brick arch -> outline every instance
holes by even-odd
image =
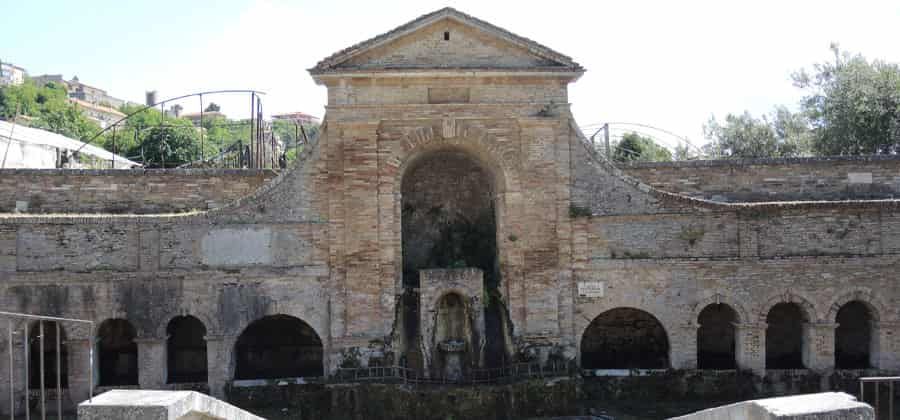
[[[815,322],[820,319],[815,308],[811,300],[804,296],[792,291],[784,292],[770,297],[758,308],[757,319],[760,324],[765,324],[769,313],[774,306],[781,303],[795,303],[800,307],[801,311],[805,317],[805,322]]]
[[[589,363],[585,359],[585,347],[593,326],[607,317],[613,316],[622,312],[629,313],[642,317],[655,323],[648,332],[653,332],[657,328],[662,342],[657,342],[658,346],[649,348],[657,351],[657,356],[663,357],[653,360],[636,360],[632,357],[625,356],[624,364],[636,363],[644,365],[653,365],[659,363],[660,366],[648,368],[663,368],[667,369],[672,367],[673,336],[662,321],[650,311],[639,307],[626,305],[609,308],[598,313],[582,328],[577,338],[578,353],[581,366],[592,363],[606,364],[612,362],[620,366],[598,367],[602,368],[631,368],[635,366],[622,367],[622,356],[616,357],[614,353],[606,353],[602,350],[592,353],[601,353],[600,362],[593,361]],[[634,336],[630,336],[628,340],[622,340],[618,343],[613,343],[614,348],[616,344],[627,349],[635,345]],[[599,346],[594,348],[604,349],[612,347]],[[647,344],[645,340],[637,340],[638,345],[643,341]],[[651,338],[648,342],[652,344],[655,340]],[[612,336],[599,335],[599,337],[610,337]],[[642,334],[646,336],[653,336],[650,334]],[[598,324],[597,328],[604,328]]]
[[[201,312],[192,312],[184,309],[179,312],[171,314],[157,325],[154,332],[156,337],[162,338],[166,337],[168,324],[175,318],[181,316],[191,316],[198,319],[203,324],[206,329],[206,336],[217,335],[221,334],[216,324],[208,314]]]
[[[742,323],[749,322],[751,319],[748,312],[740,302],[732,296],[726,295],[722,293],[716,293],[704,299],[695,304],[692,310],[692,317],[690,321],[692,323],[696,323],[702,311],[708,306],[714,304],[724,304],[730,307],[737,315],[737,322]]]
[[[325,336],[311,323],[305,319],[286,312],[262,315],[246,323],[236,337],[231,351],[235,358],[234,379],[271,379],[280,377],[305,376],[320,376],[324,374],[327,361],[326,356],[328,345]],[[296,354],[287,359],[284,349],[297,344],[283,341],[286,336],[282,330],[277,332],[271,331],[253,340],[253,334],[242,343],[242,339],[250,333],[252,326],[263,328],[263,320],[271,322],[288,322],[303,330],[307,328],[315,335],[311,338],[318,342],[318,346],[306,352],[307,356],[313,354],[313,359],[311,363],[308,359],[304,363],[302,355],[298,360]],[[241,355],[253,354],[254,351],[273,352],[281,355],[272,359],[265,357],[252,357],[242,358]],[[276,338],[271,342],[272,337],[279,337],[283,340]],[[260,346],[261,342],[269,346]]]
[[[449,288],[444,290],[433,299],[431,303],[431,308],[436,308],[445,297],[452,294],[455,294],[459,296],[465,305],[469,306],[472,296],[468,296],[462,289],[456,288]]]
[[[476,161],[493,176],[496,192],[521,191],[516,164],[519,158],[517,149],[511,148],[505,148],[497,144],[485,130],[476,126],[464,127],[460,125],[454,127],[452,136],[446,137],[437,132],[432,126],[422,126],[409,129],[403,137],[401,150],[395,152],[388,160],[389,166],[396,169],[391,180],[394,193],[399,193],[403,176],[406,172],[417,160],[443,150],[455,150],[464,152]]]
[[[825,320],[829,322],[836,322],[838,311],[846,304],[853,301],[858,301],[864,304],[869,310],[873,320],[877,322],[884,318],[887,312],[887,308],[879,298],[868,290],[864,289],[857,289],[846,292],[835,299],[829,307]]]

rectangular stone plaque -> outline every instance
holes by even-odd
[[[848,182],[851,184],[872,184],[873,180],[872,173],[848,173]]]
[[[605,286],[603,282],[578,282],[578,293],[579,297],[596,298],[604,297]]]
[[[450,88],[428,88],[428,103],[431,104],[468,103],[470,99],[470,93],[468,88],[458,87],[452,87]]]

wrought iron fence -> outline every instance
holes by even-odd
[[[895,401],[898,397],[895,393],[894,383],[900,382],[900,377],[863,377],[859,379],[860,383],[860,392],[859,401],[871,404],[874,409],[876,420],[887,419],[894,420],[894,407]],[[873,384],[869,387],[872,392],[870,399],[866,400],[866,384]],[[882,417],[882,408],[887,405],[887,417]],[[887,395],[883,397],[883,395],[886,387]]]
[[[104,142],[114,156],[110,166],[115,167],[115,155],[125,154],[125,158],[139,163],[145,167],[200,167],[269,169],[277,169],[286,167],[289,145],[275,133],[273,123],[263,120],[263,92],[252,90],[219,90],[184,95],[139,107],[92,136],[85,140],[85,144]],[[204,100],[219,95],[247,95],[250,111],[248,119],[229,120],[222,114],[204,108]],[[302,146],[300,140],[301,133],[305,142],[309,141],[306,129],[295,120],[296,132],[292,143],[295,149]],[[180,104],[198,98],[199,112],[191,114],[180,114],[184,108]],[[127,142],[130,146],[122,147]]]
[[[93,397],[93,379],[94,375],[93,354],[93,321],[56,317],[4,312],[0,312],[0,318],[7,318],[7,325],[9,381],[9,412],[10,420],[16,420],[15,360],[14,335],[23,333],[23,361],[24,371],[22,403],[26,420],[31,420],[30,388],[31,370],[30,362],[31,342],[29,335],[30,321],[36,321],[38,326],[38,341],[40,358],[39,365],[39,388],[38,395],[41,420],[47,420],[47,395],[45,363],[45,322],[53,322],[55,327],[55,386],[56,413],[59,419],[63,418],[62,402],[63,398],[62,385],[62,361],[61,323],[80,323],[89,325],[91,333],[89,334],[90,358],[89,399]],[[21,332],[17,331],[14,324],[18,321],[24,321]]]

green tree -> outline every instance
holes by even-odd
[[[108,150],[124,155],[130,159],[136,160],[148,167],[172,167],[198,160],[200,156],[200,129],[196,127],[187,119],[164,116],[158,109],[134,105],[123,105],[121,111],[132,116],[114,130],[108,130],[95,142]],[[214,144],[204,144],[204,154],[208,156],[217,150]]]
[[[801,105],[813,128],[813,145],[816,153],[824,155],[893,154],[900,152],[900,66],[877,60],[870,62],[860,55],[853,55],[841,52],[835,43],[831,47],[834,54],[834,61],[815,65],[812,74],[802,70],[792,75],[795,85],[807,91]]]
[[[28,125],[36,128],[40,128],[72,138],[84,140],[100,131],[99,125],[87,118],[79,108],[68,100],[66,91],[63,86],[48,82],[45,86],[37,86],[30,80],[18,86],[8,86],[0,87],[0,118],[11,120],[20,114],[31,118]]]
[[[704,134],[710,142],[704,146],[704,153],[710,157],[717,158],[770,158],[798,156],[804,154],[809,135],[806,123],[802,118],[783,107],[779,107],[768,117],[755,118],[747,111],[740,115],[728,114],[722,124],[713,115],[704,127]]]
[[[217,112],[221,110],[220,106],[217,104],[213,102],[211,102],[206,108],[204,111],[205,112]]]
[[[640,135],[634,132],[624,134],[621,139],[615,146],[612,156],[613,161],[617,162],[640,161],[672,161],[672,155],[670,151],[654,142],[651,138]]]

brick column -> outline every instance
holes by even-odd
[[[166,338],[153,338],[139,338],[135,339],[138,349],[138,372],[139,384],[142,389],[163,389],[166,382],[167,371]]]
[[[234,353],[234,346],[238,337],[233,336],[217,335],[208,335],[205,337],[207,345],[208,382],[210,393],[213,397],[225,400],[225,386],[233,379],[235,366]]]
[[[871,356],[872,365],[877,368],[884,371],[895,371],[900,370],[900,322],[873,322],[872,329]]]
[[[68,385],[71,402],[75,405],[90,398],[91,387],[91,376],[95,379],[93,383],[96,388],[99,377],[99,366],[94,362],[92,372],[91,349],[91,344],[89,339],[85,338],[73,338],[65,341],[68,363],[67,367],[68,371]]]
[[[737,368],[744,370],[750,370],[755,374],[761,376],[765,375],[765,352],[766,324],[745,324],[735,323],[736,337],[735,348]]]
[[[835,330],[838,324],[830,323],[805,323],[803,327],[803,363],[808,369],[820,372],[828,371],[834,369],[835,361]]]

